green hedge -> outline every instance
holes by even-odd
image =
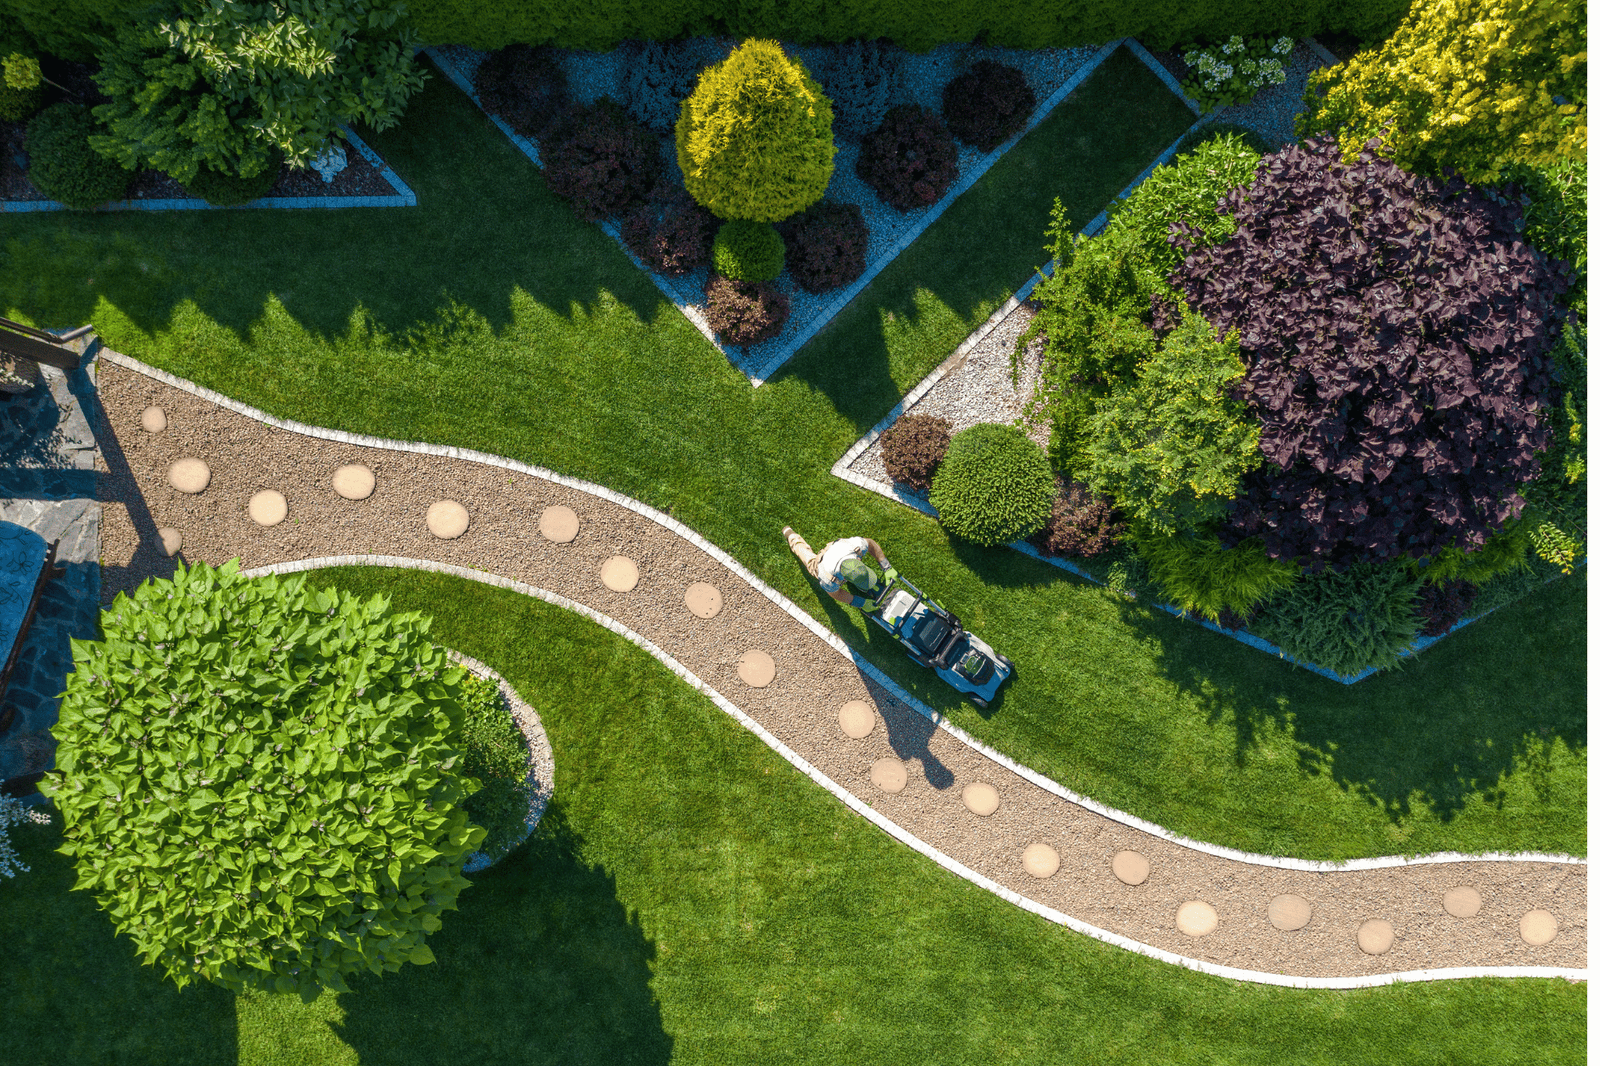
[[[992,45],[1026,48],[1092,45],[1130,35],[1157,49],[1196,39],[1246,35],[1342,32],[1369,39],[1383,38],[1404,16],[1410,0],[1306,0],[1291,6],[1273,0],[841,0],[578,0],[410,0],[412,25],[425,43],[497,48],[516,42],[605,50],[628,38],[668,40],[680,35],[723,34],[811,43],[886,37],[913,51],[926,51],[942,43],[983,40]],[[103,32],[143,6],[143,0],[0,0],[0,19],[13,18],[50,51],[87,58],[84,34]]]

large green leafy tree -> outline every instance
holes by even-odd
[[[148,963],[159,964],[180,987],[200,977],[238,992],[250,988],[314,997],[324,988],[348,992],[345,975],[434,961],[425,939],[465,886],[463,861],[484,838],[461,804],[476,785],[456,769],[464,723],[462,674],[426,636],[430,621],[417,614],[390,614],[385,599],[306,590],[304,577],[243,579],[235,559],[216,571],[203,563],[119,597],[102,614],[103,641],[72,641],[74,662],[60,711],[56,772],[41,785],[64,816],[64,853],[75,859],[78,889],[89,890]]]
[[[100,39],[101,71],[95,80],[112,101],[94,109],[107,131],[91,139],[94,148],[131,168],[149,165],[187,183],[205,165],[220,173],[251,177],[269,167],[276,149],[291,166],[305,167],[348,122],[359,120],[378,131],[396,124],[409,97],[423,84],[401,0],[275,0],[263,4],[227,0],[181,0],[176,4],[154,7],[111,39]]]

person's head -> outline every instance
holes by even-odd
[[[870,589],[875,587],[877,583],[876,575],[870,569],[860,558],[850,557],[841,562],[839,569],[840,576],[846,581],[864,589]]]

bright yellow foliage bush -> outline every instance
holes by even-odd
[[[776,223],[800,212],[822,198],[833,173],[832,107],[828,98],[800,61],[790,59],[775,40],[751,40],[734,50],[725,61],[704,71],[693,93],[683,102],[675,129],[677,157],[691,197],[722,219]]]
[[[1374,135],[1382,138],[1383,152],[1407,170],[1437,176],[1448,165],[1475,183],[1493,183],[1505,166],[1518,161],[1536,165],[1586,157],[1586,4],[1581,0],[1416,0],[1405,20],[1381,48],[1360,53],[1344,64],[1314,73],[1307,91],[1307,111],[1297,120],[1297,134],[1337,133],[1347,163]]]

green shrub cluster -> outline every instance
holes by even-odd
[[[721,219],[778,222],[800,212],[822,198],[833,172],[832,105],[801,62],[789,58],[775,40],[748,40],[724,61],[705,70],[681,110],[675,129],[677,156],[687,192]]]
[[[1263,603],[1292,586],[1300,574],[1298,566],[1268,557],[1260,542],[1247,540],[1233,547],[1225,547],[1214,534],[1187,533],[1178,535],[1146,535],[1136,537],[1136,548],[1161,594],[1177,607],[1218,623],[1225,614],[1247,619]]]
[[[266,164],[260,172],[250,177],[242,177],[236,174],[220,172],[208,164],[200,167],[189,181],[183,183],[188,191],[212,205],[225,207],[240,206],[266,196],[282,173],[282,155],[274,150],[269,156]]]
[[[37,189],[46,196],[74,209],[87,210],[124,197],[134,175],[132,171],[96,152],[90,145],[90,138],[102,131],[87,106],[63,101],[45,109],[28,123],[25,141],[29,159],[28,177]]]
[[[996,546],[1027,538],[1046,526],[1056,494],[1054,478],[1044,452],[1017,427],[983,422],[955,434],[933,478],[929,501],[938,512],[941,524],[953,535],[983,546]]]
[[[1341,572],[1330,567],[1304,576],[1264,606],[1253,630],[1261,637],[1278,645],[1290,658],[1319,665],[1345,677],[1372,667],[1385,668],[1395,665],[1417,638],[1423,621],[1418,612],[1419,581],[1402,562],[1377,563],[1356,563]]]
[[[20,121],[31,116],[39,109],[43,93],[43,80],[38,60],[21,52],[10,52],[3,58],[3,76],[0,80],[0,121]]]
[[[475,785],[458,771],[456,741],[463,727],[462,675],[426,637],[430,621],[418,614],[391,614],[386,599],[306,590],[304,577],[244,579],[235,559],[216,571],[203,563],[119,596],[101,616],[102,641],[72,640],[74,664],[59,713],[57,767],[41,787],[64,815],[64,853],[75,859],[79,889],[89,890],[148,963],[159,964],[179,986],[201,977],[237,992],[250,988],[314,997],[324,988],[348,992],[345,975],[434,960],[425,940],[465,886],[461,864],[485,837],[460,805]]]
[[[712,267],[725,277],[739,281],[764,282],[776,279],[783,270],[785,247],[782,237],[770,223],[738,219],[724,223],[719,227],[713,242]]]
[[[462,702],[464,717],[459,745],[461,752],[461,772],[482,786],[466,799],[464,806],[472,821],[483,828],[486,835],[478,850],[496,862],[525,839],[531,787],[528,783],[528,752],[526,739],[517,725],[496,681],[468,674],[463,680]]]

